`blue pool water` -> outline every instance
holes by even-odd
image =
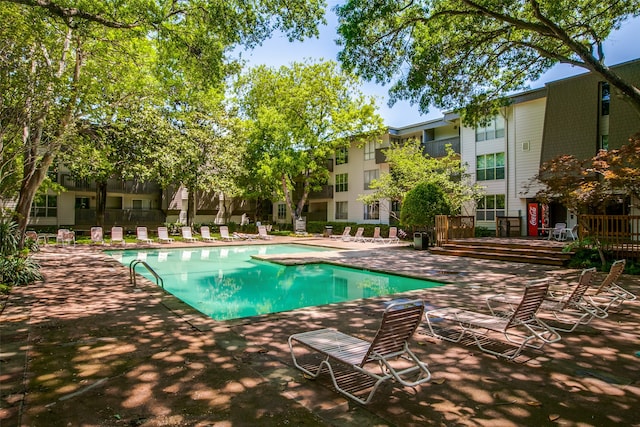
[[[324,264],[311,264],[295,266],[284,266],[264,261],[253,259],[251,255],[274,255],[324,251],[329,249],[300,245],[252,245],[220,247],[110,251],[110,255],[125,265],[136,259],[141,259],[151,266],[164,281],[165,290],[201,312],[217,320],[227,320],[290,310],[306,307],[392,294],[442,285],[441,283]],[[154,281],[153,276],[142,266],[138,266],[135,271]]]

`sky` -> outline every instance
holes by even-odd
[[[320,36],[316,39],[308,39],[303,42],[296,42],[290,43],[284,35],[277,34],[252,51],[245,51],[241,53],[242,58],[247,61],[248,66],[266,65],[272,67],[278,67],[307,59],[337,60],[337,56],[339,49],[335,42],[336,37],[337,18],[331,9],[335,5],[336,1],[328,1],[329,5],[326,18],[328,23],[320,28]],[[413,106],[407,101],[396,102],[393,107],[388,107],[388,86],[381,86],[371,82],[363,82],[362,89],[363,93],[377,97],[378,112],[383,118],[386,126],[401,127],[442,117],[442,112],[434,107],[425,115],[420,113],[417,106]],[[604,44],[605,62],[608,66],[640,58],[640,17],[626,21],[620,30],[614,31]],[[542,88],[545,83],[586,72],[584,69],[563,64],[559,64],[552,68],[538,80],[530,84],[530,89]]]

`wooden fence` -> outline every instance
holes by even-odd
[[[436,215],[435,228],[435,242],[436,246],[441,246],[450,239],[475,237],[475,218],[472,216],[458,216]]]
[[[587,238],[597,239],[604,251],[613,253],[618,258],[632,258],[636,259],[640,258],[640,216],[622,215],[579,215],[578,221],[579,225],[579,237],[581,240]]]

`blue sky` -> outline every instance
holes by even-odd
[[[249,66],[253,66],[262,64],[273,67],[278,67],[308,58],[315,59],[337,60],[337,54],[339,50],[335,43],[337,19],[331,8],[335,5],[336,1],[329,1],[329,9],[327,13],[328,24],[320,28],[320,38],[291,43],[283,35],[276,35],[252,51],[242,52],[242,58],[246,60]],[[388,94],[388,87],[380,86],[373,83],[363,82],[362,91],[366,94],[376,96],[379,114],[384,118],[386,126],[400,127],[440,117],[442,112],[433,107],[427,115],[421,115],[416,106],[412,106],[406,101],[398,102],[391,108],[387,107]],[[640,58],[640,17],[625,22],[621,29],[613,33],[605,43],[605,54],[607,66],[635,59]],[[560,79],[585,72],[584,69],[561,64],[551,69],[538,80],[530,85],[532,89],[541,87],[547,82]]]

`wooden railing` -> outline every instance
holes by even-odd
[[[617,257],[634,258],[640,258],[640,216],[622,215],[580,215],[578,220],[579,226],[579,239],[591,238],[598,241],[604,251],[611,252]]]
[[[442,244],[447,243],[450,239],[475,237],[475,218],[472,216],[458,216],[436,215],[435,228],[435,242],[436,246],[442,246]]]

